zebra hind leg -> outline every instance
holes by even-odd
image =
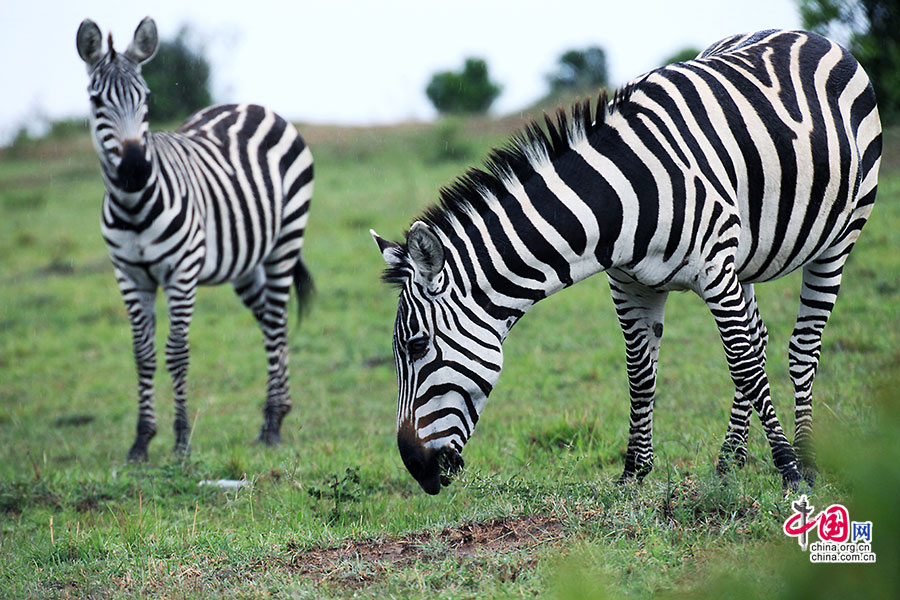
[[[716,471],[721,475],[726,473],[732,468],[741,469],[746,462],[747,454],[747,441],[750,419],[753,408],[749,400],[745,398],[741,392],[736,389],[729,421],[729,426],[725,441],[721,449]],[[759,358],[764,368],[766,363],[766,350],[768,339],[768,332],[759,312],[752,284],[742,284],[742,293],[746,304],[749,323],[751,344],[753,351]]]
[[[810,485],[814,483],[816,474],[815,455],[812,443],[812,390],[820,355],[822,334],[833,309],[840,288],[843,265],[851,248],[847,246],[843,251],[827,255],[804,267],[797,320],[788,346],[789,372],[794,387],[795,403],[795,429],[794,446],[798,454],[802,474]]]
[[[729,262],[723,268],[707,270],[708,279],[702,291],[702,295],[715,319],[719,330],[731,376],[738,394],[749,402],[760,418],[765,434],[770,445],[775,465],[782,475],[784,486],[796,489],[802,480],[798,467],[796,453],[785,436],[771,401],[768,380],[764,369],[763,360],[752,343],[750,314],[741,286],[733,269],[733,263]]]
[[[256,441],[268,445],[277,445],[281,442],[280,430],[283,419],[291,410],[292,402],[290,397],[288,379],[287,307],[293,276],[293,271],[298,260],[297,252],[279,260],[271,257],[263,267],[258,268],[250,285],[243,287],[236,285],[239,294],[257,318],[262,330],[268,360],[267,391],[263,423]]]
[[[272,372],[273,358],[277,363],[277,356],[273,356],[271,349],[275,346],[270,338],[272,311],[268,306],[268,293],[266,285],[266,272],[263,265],[258,265],[247,277],[234,282],[235,290],[245,305],[254,315],[263,333],[265,346],[268,358],[267,400],[264,409],[264,421],[256,441],[270,445],[278,444],[280,438],[277,425],[273,433],[271,425],[275,422],[278,426],[284,415],[279,416],[270,409],[269,400],[272,396],[273,381],[271,376]]]
[[[608,272],[611,293],[623,333],[626,347],[626,363],[630,392],[629,436],[623,473],[617,481],[621,484],[633,479],[641,482],[653,468],[652,421],[659,349],[663,330],[664,310],[667,293],[619,280],[614,272]]]

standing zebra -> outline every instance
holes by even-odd
[[[646,476],[652,468],[652,412],[665,300],[670,290],[693,290],[705,301],[717,324],[736,391],[718,471],[744,464],[751,406],[759,415],[776,464],[785,483],[795,487],[802,479],[796,455],[774,413],[764,368],[767,333],[758,313],[752,285],[804,269],[799,312],[789,347],[790,376],[795,387],[797,444],[804,476],[813,479],[813,459],[810,447],[811,390],[820,352],[822,332],[836,299],[844,263],[873,207],[881,148],[881,129],[872,87],[864,71],[847,51],[819,35],[795,31],[767,31],[722,40],[693,60],[655,70],[622,89],[608,104],[602,95],[595,115],[589,102],[575,103],[570,122],[562,110],[544,132],[535,123],[489,158],[486,171],[472,170],[441,194],[441,202],[410,227],[403,245],[387,241],[372,233],[388,266],[383,278],[401,288],[393,338],[398,380],[398,446],[405,465],[427,493],[435,494],[463,464],[461,454],[502,371],[502,343],[512,327],[536,302],[595,273],[606,271],[624,337],[631,401],[629,438],[622,481]]]
[[[107,54],[103,54],[100,29],[90,20],[82,21],[76,36],[78,53],[87,65],[90,77],[91,127],[107,190],[102,209],[102,230],[131,322],[139,388],[139,414],[135,441],[127,456],[130,461],[146,460],[148,443],[157,432],[153,398],[155,312],[154,303],[158,285],[166,294],[170,327],[166,349],[166,363],[173,380],[175,407],[175,452],[188,452],[189,425],[185,405],[186,376],[188,367],[188,333],[198,284],[211,285],[231,282],[244,304],[252,311],[262,328],[268,360],[267,395],[259,441],[273,445],[280,441],[280,423],[291,407],[288,383],[287,304],[292,281],[302,304],[312,290],[311,278],[300,256],[313,186],[312,155],[292,125],[267,109],[253,105],[222,105],[205,108],[188,119],[176,132],[149,132],[147,117],[147,86],[141,75],[141,65],[152,58],[159,44],[154,20],[142,19],[126,52],[117,54],[109,37]]]

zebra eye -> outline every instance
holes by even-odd
[[[90,101],[93,106],[98,109],[102,107],[103,105],[101,98],[99,94],[93,94],[91,95],[90,96]]]
[[[429,345],[429,338],[424,335],[410,339],[406,345],[407,353],[411,360],[416,360],[423,357],[427,353]]]

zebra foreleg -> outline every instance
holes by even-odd
[[[626,363],[630,392],[630,407],[629,436],[623,472],[617,483],[623,483],[633,478],[640,482],[653,469],[652,420],[659,348],[663,330],[664,310],[667,294],[617,278],[615,273],[608,272],[611,294],[623,332],[626,348]]]
[[[750,418],[753,408],[750,402],[736,388],[729,422],[729,426],[725,441],[721,449],[716,472],[724,474],[734,467],[740,469],[746,464],[747,452],[747,441]],[[752,284],[742,284],[742,293],[746,304],[751,343],[752,348],[760,360],[764,369],[766,362],[766,350],[768,339],[767,329],[760,316]]]
[[[166,361],[168,370],[172,378],[175,414],[173,427],[175,436],[174,453],[185,456],[190,452],[189,443],[190,427],[186,409],[186,385],[189,357],[188,334],[194,308],[196,283],[190,281],[171,284],[165,288],[168,303],[169,333],[166,345]]]
[[[138,417],[135,440],[127,455],[128,462],[142,462],[148,459],[148,444],[157,431],[153,391],[153,379],[156,367],[155,340],[155,304],[156,290],[145,290],[137,289],[134,283],[116,268],[116,277],[126,305],[131,325],[134,356],[137,370],[138,388]]]
[[[799,471],[795,452],[785,436],[770,399],[769,386],[762,359],[752,343],[751,326],[747,305],[739,282],[730,263],[723,268],[707,270],[708,279],[702,291],[702,295],[715,319],[719,330],[731,376],[736,389],[736,394],[750,403],[759,416],[770,445],[775,465],[782,475],[784,485],[795,489],[802,479]]]

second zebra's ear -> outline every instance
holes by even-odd
[[[84,19],[79,27],[76,36],[76,45],[79,55],[86,64],[89,71],[102,59],[102,36],[99,28],[96,23],[89,19]]]
[[[150,60],[155,54],[158,48],[159,39],[155,22],[151,17],[145,17],[136,28],[133,39],[124,55],[139,65]]]
[[[404,263],[403,251],[400,245],[394,242],[385,239],[381,237],[371,228],[369,231],[377,245],[386,263],[391,267],[398,266]]]
[[[438,237],[427,224],[421,221],[416,221],[411,227],[407,236],[407,245],[409,257],[417,275],[422,278],[424,284],[429,288],[434,288],[443,270],[445,259],[444,247]]]

